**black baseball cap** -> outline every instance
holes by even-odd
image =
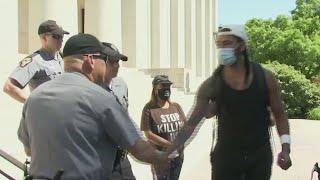
[[[100,55],[104,58],[108,58],[106,57],[109,56],[110,52],[105,49],[105,48],[99,40],[94,36],[90,34],[81,33],[71,37],[67,40],[63,49],[63,55],[64,57],[72,55],[80,54],[84,54],[93,53],[91,54],[97,53],[102,54]]]
[[[102,42],[103,46],[105,47],[105,51],[108,51],[108,60],[112,60],[115,61],[119,60],[126,61],[128,60],[128,57],[120,53],[116,46],[110,43],[104,42]]]
[[[169,79],[167,75],[156,75],[152,82],[153,85],[160,84],[167,84],[171,85],[172,83]]]
[[[48,20],[44,22],[39,25],[38,32],[39,36],[41,34],[47,33],[51,33],[57,35],[69,34],[70,33],[62,29],[62,27],[58,26],[56,22],[57,21],[52,20]]]

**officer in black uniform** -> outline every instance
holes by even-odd
[[[10,75],[3,88],[4,92],[5,92],[13,98],[18,101],[24,103],[27,97],[23,90],[26,85],[28,84],[31,91],[41,84],[49,80],[53,79],[57,76],[63,73],[63,61],[61,55],[59,51],[62,45],[64,34],[70,34],[57,25],[56,21],[52,20],[48,20],[42,23],[41,23],[38,29],[38,33],[40,38],[42,47],[37,51],[24,58]]]

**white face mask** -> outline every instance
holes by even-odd
[[[218,51],[218,59],[221,65],[231,65],[235,63],[237,58],[236,59],[235,53],[235,49],[233,48],[219,48]]]

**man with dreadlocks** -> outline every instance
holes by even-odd
[[[288,119],[280,93],[278,82],[274,74],[257,63],[249,60],[247,49],[247,43],[248,37],[246,32],[243,27],[237,26],[226,26],[220,28],[217,34],[218,57],[220,64],[211,77],[204,81],[197,92],[197,101],[188,122],[184,126],[169,149],[169,153],[182,146],[192,133],[197,125],[204,116],[208,118],[208,110],[212,116],[217,115],[218,130],[216,146],[211,154],[212,174],[212,179],[217,180],[269,180],[271,176],[271,169],[273,159],[268,129],[270,124],[270,117],[269,106],[274,115],[279,136],[281,141],[282,149],[278,156],[277,164],[286,171],[291,165],[290,152],[290,136]]]

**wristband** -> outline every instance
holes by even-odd
[[[178,157],[179,155],[178,151],[176,150],[172,152],[168,157],[168,158],[172,159]]]
[[[280,140],[281,144],[288,143],[286,144],[291,144],[291,138],[289,134],[284,134],[280,136]]]

